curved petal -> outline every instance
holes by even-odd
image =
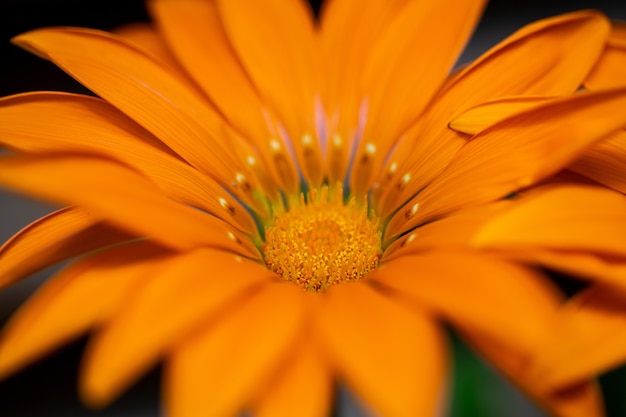
[[[616,294],[613,290],[595,286],[581,293],[567,303],[559,313],[556,329],[552,338],[547,340],[543,348],[543,354],[537,359],[529,373],[530,377],[543,381],[546,385],[556,389],[584,380],[623,363],[626,359],[626,303],[623,294]]]
[[[299,336],[305,313],[302,290],[295,286],[280,283],[268,285],[245,301],[236,305],[227,313],[193,337],[184,341],[173,354],[167,368],[166,381],[167,408],[171,417],[214,417],[234,415],[241,411],[242,405],[257,397],[265,382],[277,368],[283,355],[289,355]],[[207,393],[211,393],[211,400],[207,402]]]
[[[248,238],[238,236],[219,220],[199,211],[173,201],[163,194],[150,182],[134,171],[115,162],[93,156],[71,155],[54,155],[11,157],[0,160],[0,182],[33,196],[66,204],[75,204],[93,211],[97,215],[141,237],[150,237],[172,248],[187,249],[202,246],[216,247],[256,257],[257,251]]]
[[[232,147],[234,140],[220,116],[216,113],[192,90],[152,58],[119,37],[101,31],[73,28],[49,28],[32,31],[14,38],[13,42],[26,49],[53,62],[97,94],[114,105],[157,137],[193,166],[227,184],[242,170]]]
[[[276,378],[269,385],[267,391],[262,394],[258,403],[253,407],[255,417],[324,417],[329,415],[329,410],[332,402],[333,380],[329,367],[312,340],[304,339],[300,345],[296,347],[292,357],[285,361]]]
[[[3,330],[0,346],[0,375],[6,375],[63,343],[83,333],[91,327],[109,319],[125,300],[138,281],[148,276],[162,264],[161,258],[168,254],[163,250],[146,242],[117,248],[88,258],[72,265],[62,271],[45,284],[29,301],[24,304]]]
[[[402,304],[382,295],[366,285],[357,282],[334,287],[316,307],[315,322],[322,346],[339,374],[362,400],[382,415],[392,417],[433,416],[436,412],[445,390],[445,377],[447,365],[446,350],[442,335],[431,319],[422,313],[406,309]]]
[[[550,386],[545,384],[545,380],[532,377],[529,373],[529,363],[534,359],[526,353],[510,347],[504,347],[495,345],[490,341],[477,336],[466,333],[466,337],[470,340],[470,344],[474,346],[488,361],[496,366],[519,387],[533,398],[545,409],[555,416],[564,417],[605,417],[602,396],[599,385],[593,380],[580,382],[569,385],[557,391]]]
[[[603,52],[595,66],[586,79],[584,84],[587,89],[595,90],[623,85],[626,83],[626,23],[620,22],[613,22],[613,29]]]
[[[81,386],[83,395],[89,403],[101,405],[109,402],[135,378],[151,366],[161,356],[227,305],[237,305],[237,300],[245,299],[252,288],[272,278],[273,273],[255,263],[227,253],[215,251],[199,250],[170,258],[133,297],[133,302],[120,307],[104,329],[95,336],[88,347]]]
[[[626,107],[626,88],[579,94],[545,104],[506,119],[485,130],[462,148],[440,176],[415,197],[390,220],[386,234],[392,237],[430,220],[442,217],[460,208],[496,200],[557,172],[580,155],[585,149],[616,131],[626,123],[626,115],[621,110]]]
[[[490,100],[470,108],[457,116],[451,120],[448,126],[456,131],[472,135],[476,135],[492,125],[516,114],[524,112],[554,99],[554,97],[534,96],[516,96]]]
[[[480,254],[465,252],[444,250],[399,258],[383,265],[368,276],[383,287],[391,289],[400,297],[412,300],[442,315],[456,327],[463,329],[470,329],[504,345],[531,351],[548,336],[556,307],[556,291],[542,274],[515,264]]]
[[[365,192],[370,187],[375,171],[371,168],[380,166],[391,148],[407,128],[424,110],[447,76],[477,22],[485,3],[481,0],[458,0],[445,2],[435,1],[423,1],[409,2],[389,24],[388,28],[373,46],[361,75],[362,94],[369,101],[367,120],[356,154],[351,177],[352,189],[358,194]],[[375,145],[376,151],[372,153],[367,145]],[[361,162],[365,156],[367,163]]]
[[[0,247],[0,288],[11,284],[26,276],[59,262],[97,249],[135,239],[132,235],[125,233],[105,224],[92,216],[89,212],[72,207],[59,210],[39,219],[22,229]]]
[[[626,197],[616,192],[599,187],[579,186],[562,186],[520,201],[515,207],[486,223],[474,236],[472,246],[482,249],[544,248],[562,250],[579,250],[586,253],[603,253],[609,255],[626,256],[624,241],[626,234]]]
[[[167,195],[188,205],[207,211],[252,235],[256,234],[256,225],[245,209],[221,187],[212,180],[181,160],[149,133],[107,102],[96,98],[66,93],[37,92],[17,95],[0,99],[0,145],[22,152],[40,153],[51,152],[78,152],[93,153],[113,158],[134,168],[146,175]]]
[[[558,16],[533,23],[521,29],[497,45],[455,76],[435,99],[420,123],[413,126],[394,150],[381,174],[381,186],[390,192],[381,197],[381,215],[386,215],[429,183],[447,166],[458,151],[466,142],[466,138],[446,128],[450,120],[471,107],[483,102],[503,97],[520,95],[541,96],[555,96],[566,95],[575,92],[601,52],[609,31],[608,21],[601,13],[592,11],[581,11]]]

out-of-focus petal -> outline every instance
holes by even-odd
[[[258,417],[324,417],[329,415],[329,411],[332,401],[332,394],[334,383],[330,368],[317,347],[315,341],[304,338],[302,343],[294,349],[292,356],[285,360],[275,379],[269,385],[254,408],[254,415]]]
[[[118,248],[88,258],[72,265],[61,272],[44,285],[16,314],[3,331],[0,343],[0,375],[6,375],[70,339],[80,335],[91,327],[107,320],[127,299],[126,297],[140,279],[146,278],[162,264],[167,255],[165,251],[148,243],[139,243]]]
[[[626,235],[626,197],[616,192],[599,187],[581,186],[573,186],[557,187],[521,202],[511,209],[487,222],[476,234],[473,239],[473,246],[482,249],[547,248],[559,250],[579,250],[587,253],[596,252],[621,256],[626,256],[626,247],[623,240]]]
[[[315,320],[323,348],[342,379],[346,381],[356,394],[381,415],[392,417],[435,416],[445,391],[447,364],[447,355],[440,332],[428,316],[422,313],[408,310],[405,306],[361,283],[339,285],[331,289],[327,298],[318,303],[315,313]]]
[[[449,320],[455,327],[470,329],[498,343],[524,350],[532,350],[543,340],[551,329],[550,325],[555,308],[553,301],[557,296],[555,288],[548,284],[543,275],[531,269],[480,254],[441,250],[399,258],[380,267],[368,277],[385,287],[393,290],[397,295],[416,302]]]
[[[72,207],[59,210],[35,221],[21,230],[0,247],[0,288],[9,285],[20,279],[56,263],[103,247],[135,239],[132,235],[123,232],[100,221],[85,210]]]
[[[626,310],[623,295],[601,286],[595,286],[581,293],[566,303],[559,313],[553,337],[547,340],[542,350],[542,354],[529,372],[529,377],[541,381],[554,390],[591,378],[623,362],[626,358]]]
[[[243,406],[257,397],[265,388],[264,384],[281,363],[282,358],[290,355],[297,342],[304,318],[303,292],[297,287],[281,283],[276,285],[270,284],[221,316],[193,337],[186,339],[172,354],[165,377],[167,409],[172,417],[215,417],[237,415]]]
[[[587,89],[595,90],[609,88],[626,84],[626,23],[622,22],[612,22],[613,26],[612,30],[603,52],[595,66],[586,79],[584,84]]]
[[[133,380],[181,340],[186,337],[227,305],[243,301],[254,286],[271,279],[273,273],[255,263],[225,252],[201,250],[173,257],[158,271],[153,272],[151,278],[133,298],[132,303],[121,306],[104,329],[95,336],[88,348],[82,383],[82,390],[88,402],[100,405],[107,403]]]

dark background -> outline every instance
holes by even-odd
[[[38,27],[59,25],[80,26],[109,30],[123,23],[149,20],[142,0],[0,0],[0,96],[27,91],[48,90],[87,92],[82,87],[51,64],[33,56],[10,44],[9,39],[18,34]],[[76,379],[81,353],[86,339],[81,339],[5,381],[0,381],[0,417],[80,417],[84,416],[105,417],[152,417],[161,415],[158,404],[160,377],[160,369],[154,369],[109,408],[98,412],[86,409],[79,402],[76,393]],[[453,402],[448,415],[452,417],[527,417],[543,415],[519,393],[464,347],[452,334],[456,371],[453,383]],[[577,9],[594,8],[604,11],[610,18],[626,20],[626,1],[548,0],[538,3],[525,1],[493,0],[488,6],[481,22],[459,63],[468,62],[523,25],[537,19]],[[0,191],[0,243],[31,221],[53,209],[24,198]],[[626,370],[620,369],[609,373],[601,378],[610,417],[626,416]],[[4,323],[10,314],[31,291],[54,270],[48,270],[0,293],[0,324]],[[341,390],[338,397],[335,415],[355,417],[362,414],[349,398],[348,394]],[[314,1],[313,6],[317,8],[320,1]]]

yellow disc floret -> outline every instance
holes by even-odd
[[[265,239],[262,249],[268,268],[289,281],[299,284],[308,290],[315,291],[323,290],[332,285],[361,279],[378,265],[381,255],[381,234],[378,218],[369,216],[366,203],[360,204],[353,198],[344,203],[342,187],[336,187],[332,192],[325,186],[317,190],[311,191],[306,198],[302,195],[289,201],[288,210],[282,210],[275,214],[272,224],[266,228]]]

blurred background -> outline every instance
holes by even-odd
[[[18,34],[38,27],[59,25],[88,27],[108,30],[128,22],[149,20],[142,0],[0,0],[0,96],[27,91],[54,90],[87,93],[85,89],[51,64],[33,56],[10,44],[9,39]],[[80,339],[7,380],[0,382],[0,417],[84,417],[154,417],[162,415],[159,410],[160,368],[155,369],[145,376],[109,408],[101,411],[89,410],[82,406],[77,396],[76,382],[81,353],[87,339]],[[452,402],[446,415],[450,417],[540,417],[545,415],[462,344],[454,334],[450,333],[454,348],[454,373],[451,386]],[[535,2],[511,2],[507,0],[494,0],[489,3],[483,18],[459,63],[470,61],[526,23],[545,17],[577,9],[592,8],[601,10],[614,19],[626,20],[626,2],[606,0],[547,0],[539,5]],[[0,190],[0,243],[33,220],[51,211],[54,208]],[[601,377],[600,382],[604,392],[609,417],[626,416],[626,369],[618,369]],[[0,292],[0,326],[4,323],[21,302],[56,269],[50,269]],[[336,417],[356,417],[364,415],[346,391],[339,390],[335,411]],[[312,0],[312,7],[317,10],[320,2]]]

